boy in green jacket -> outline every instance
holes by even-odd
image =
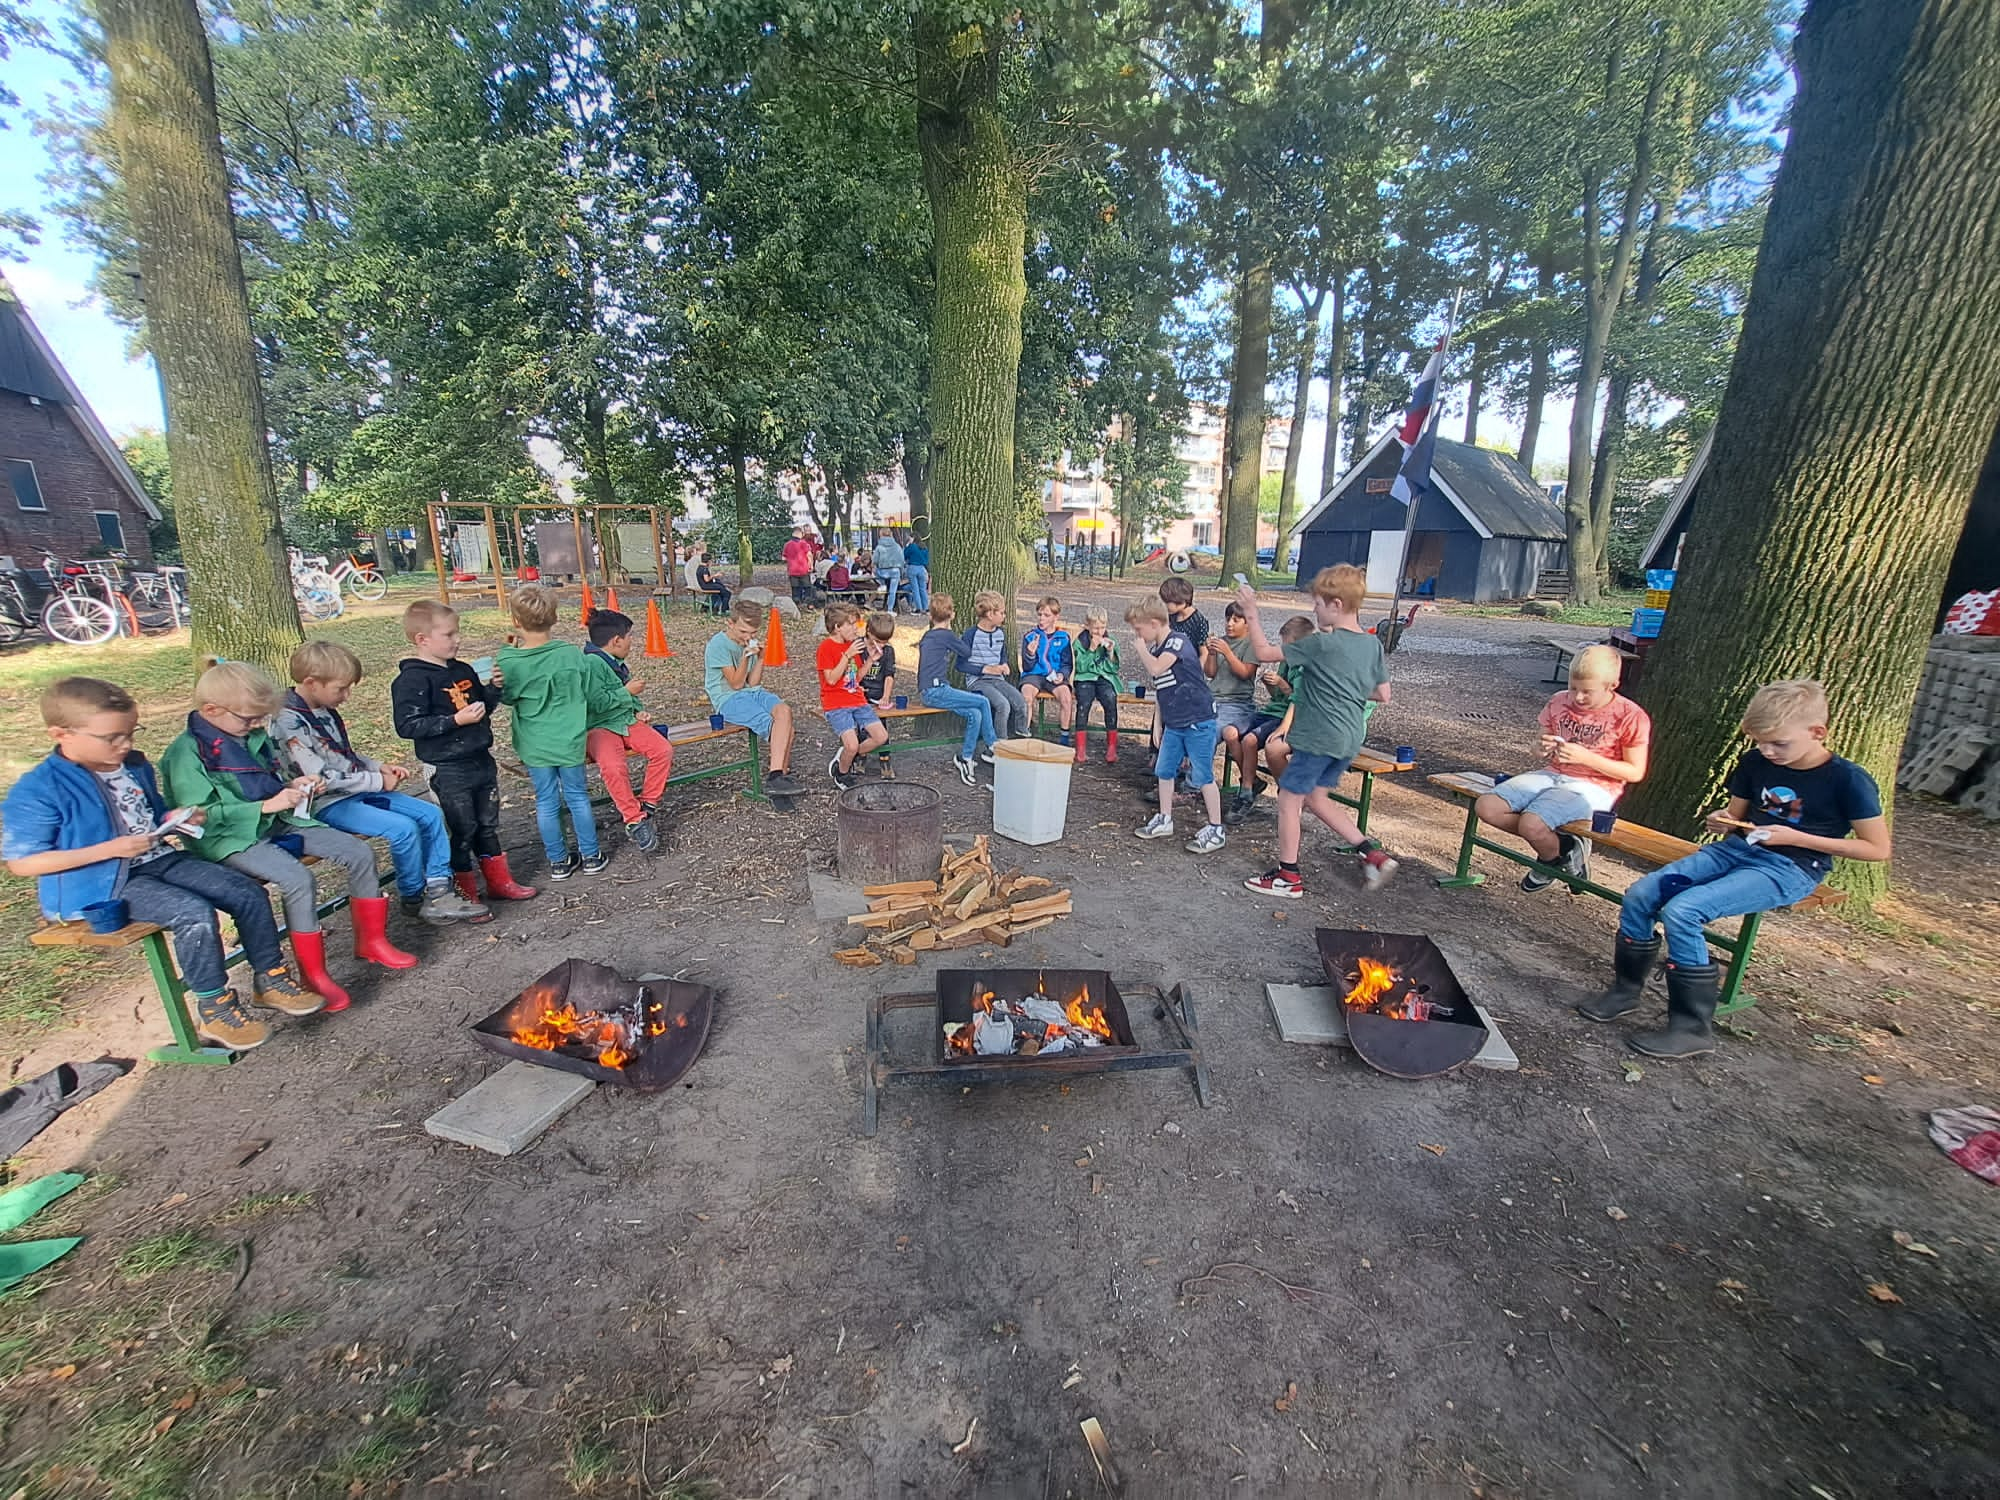
[[[598,767],[607,791],[623,819],[628,836],[642,853],[655,853],[660,843],[649,819],[657,809],[671,775],[674,748],[663,733],[641,720],[638,696],[646,685],[632,680],[626,659],[631,651],[634,621],[620,611],[594,610],[587,629],[591,644],[586,648],[587,754]],[[633,794],[628,759],[633,752],[646,758],[640,795]]]
[[[585,661],[579,647],[551,639],[559,608],[556,593],[542,585],[528,585],[513,594],[510,607],[519,632],[518,643],[503,647],[497,658],[503,677],[502,702],[510,707],[513,744],[534,788],[537,823],[549,864],[549,879],[561,881],[579,872],[596,875],[609,865],[609,857],[600,852],[584,774],[588,720]],[[563,830],[561,811],[567,805],[578,851],[570,852]]]
[[[278,888],[301,981],[326,1000],[325,1012],[346,1010],[351,997],[328,975],[313,874],[300,860],[306,854],[338,867],[347,881],[356,957],[391,968],[416,967],[417,957],[395,947],[386,936],[388,902],[379,885],[373,848],[362,840],[311,819],[310,800],[320,784],[312,777],[285,780],[264,726],[284,701],[280,686],[255,665],[225,661],[206,670],[196,683],[196,710],[162,757],[160,769],[171,802],[204,810],[203,837],[187,851],[221,863]]]

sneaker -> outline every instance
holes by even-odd
[[[601,851],[581,859],[580,868],[581,872],[586,875],[594,875],[600,873],[610,865],[611,859],[609,855]]]
[[[979,750],[977,758],[983,763],[989,765],[995,764],[996,759],[992,747],[988,746]]]
[[[1198,854],[1206,854],[1214,852],[1224,847],[1226,843],[1226,834],[1224,828],[1218,824],[1204,825],[1185,846],[1188,851]]]
[[[658,813],[660,804],[641,801],[639,805],[643,817],[649,819]]]
[[[787,796],[800,794],[804,789],[803,785],[796,780],[788,770],[774,770],[765,775],[764,782],[766,791],[773,794]]]
[[[1555,877],[1541,869],[1532,869],[1519,881],[1519,888],[1526,893],[1538,893],[1551,887],[1555,882]]]
[[[1579,836],[1566,834],[1558,834],[1560,849],[1558,865],[1567,873],[1579,879],[1588,879],[1591,846],[1589,841]]]
[[[475,921],[490,914],[487,907],[479,901],[467,898],[449,880],[441,880],[427,886],[417,914],[423,921],[436,925],[448,925],[461,921]]]
[[[1371,890],[1379,888],[1389,880],[1399,867],[1399,862],[1380,849],[1373,849],[1362,855],[1364,885]]]
[[[254,976],[253,1003],[260,1007],[273,1009],[294,1017],[311,1016],[324,1008],[324,997],[302,990],[286,968],[280,968]]]
[[[1304,894],[1302,877],[1296,873],[1277,868],[1244,881],[1244,886],[1251,891],[1284,899],[1300,899]]]
[[[201,1040],[235,1051],[247,1051],[263,1044],[270,1037],[266,1025],[247,1014],[232,989],[213,1000],[197,998],[197,1035]]]
[[[577,854],[571,853],[558,863],[551,866],[547,872],[549,880],[556,881],[565,880],[576,874],[581,866]]]
[[[1156,812],[1148,821],[1135,831],[1136,837],[1143,839],[1154,839],[1170,837],[1174,834],[1174,826],[1171,818],[1164,814]]]
[[[632,843],[641,853],[650,855],[658,850],[659,846],[658,834],[649,822],[643,817],[639,820],[625,825],[625,830]]]
[[[954,758],[953,764],[962,782],[968,786],[979,786],[974,761],[966,758]]]

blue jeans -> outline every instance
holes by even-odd
[[[127,901],[132,918],[168,928],[185,985],[199,996],[219,996],[227,987],[216,912],[228,912],[255,973],[262,974],[283,966],[276,924],[265,885],[250,876],[213,862],[172,851],[133,868],[120,894]]]
[[[940,685],[922,692],[921,701],[927,707],[955,712],[965,719],[966,727],[960,758],[970,760],[981,746],[991,746],[997,739],[991,705],[986,697],[976,693]]]
[[[928,610],[930,599],[929,577],[927,565],[906,565],[907,583],[908,593],[914,609],[920,613]]]
[[[995,727],[1014,737],[1025,737],[1031,732],[1024,697],[1013,682],[1002,676],[973,675],[968,673],[967,680],[972,690],[985,699],[990,706]]]
[[[527,767],[534,790],[537,826],[547,858],[552,865],[564,863],[569,856],[562,825],[561,810],[566,803],[574,830],[579,854],[594,859],[599,853],[594,820],[587,791],[584,766]]]
[[[1214,761],[1218,735],[1218,722],[1213,718],[1190,725],[1162,728],[1159,751],[1155,763],[1155,776],[1162,781],[1173,781],[1183,758],[1188,762],[1188,786],[1195,788],[1205,787],[1214,781]]]
[[[885,588],[885,594],[882,608],[886,611],[893,613],[896,606],[896,598],[902,575],[902,569],[890,569],[881,571],[880,576]]]
[[[1678,967],[1699,967],[1711,961],[1703,929],[1706,923],[1725,917],[1782,908],[1803,899],[1817,887],[1821,877],[1778,852],[1751,845],[1731,836],[1711,844],[1642,878],[1630,887],[1622,900],[1620,934],[1635,942],[1652,940],[1656,920],[1665,928],[1669,960]]]
[[[381,837],[388,844],[400,894],[409,897],[420,895],[427,884],[451,880],[450,843],[441,809],[429,802],[394,791],[350,795],[313,811],[321,822],[358,837]]]

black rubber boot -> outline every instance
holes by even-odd
[[[1646,981],[1661,950],[1661,940],[1657,937],[1644,941],[1629,940],[1621,933],[1617,935],[1614,959],[1615,978],[1609,987],[1593,999],[1578,1004],[1575,1009],[1586,1018],[1602,1022],[1614,1021],[1628,1014],[1639,1005]]]
[[[1630,1047],[1649,1056],[1666,1059],[1688,1057],[1713,1051],[1716,1047],[1712,1024],[1719,999],[1720,975],[1718,967],[1712,963],[1700,966],[1680,967],[1669,965],[1667,970],[1668,1020],[1664,1029],[1634,1034],[1629,1040]]]

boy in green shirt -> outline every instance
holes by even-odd
[[[584,657],[579,647],[551,639],[559,605],[553,590],[539,584],[523,587],[512,596],[511,611],[519,632],[518,641],[503,648],[497,660],[502,672],[502,702],[512,708],[512,742],[533,784],[538,827],[553,880],[564,880],[578,872],[598,874],[610,863],[599,847],[585,779],[588,715]],[[571,853],[564,835],[561,812],[567,805],[578,851]]]

